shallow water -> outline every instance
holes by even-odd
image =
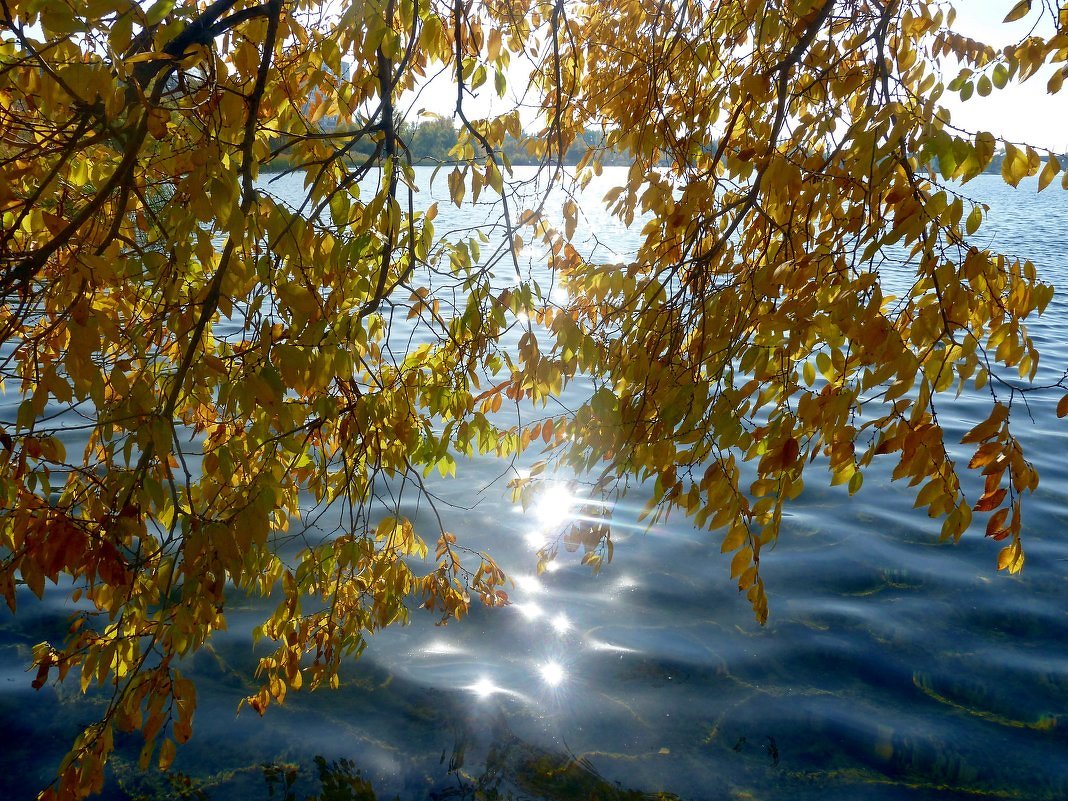
[[[761,628],[731,580],[717,540],[674,518],[650,530],[626,523],[645,500],[638,489],[614,515],[615,559],[596,576],[563,552],[554,570],[536,578],[531,533],[545,526],[509,505],[502,481],[472,498],[470,487],[490,484],[504,468],[492,459],[461,465],[462,482],[437,482],[434,490],[457,505],[445,510],[447,524],[471,545],[489,550],[516,579],[510,608],[474,611],[465,621],[440,628],[429,615],[374,637],[363,659],[347,668],[341,691],[292,694],[262,720],[249,711],[234,715],[255,663],[247,631],[262,610],[232,608],[229,631],[193,660],[200,698],[194,740],[180,751],[174,768],[192,784],[136,771],[137,740],[127,738],[105,797],[242,799],[305,798],[333,786],[338,798],[356,798],[357,770],[381,798],[634,798],[657,791],[691,799],[786,799],[1067,798],[1068,786],[1068,464],[1062,457],[1065,428],[1052,412],[1061,390],[1031,397],[1035,424],[1017,431],[1043,479],[1025,507],[1026,569],[1017,577],[995,572],[998,544],[983,538],[980,524],[957,545],[938,543],[939,523],[911,509],[913,493],[889,481],[889,466],[872,468],[858,497],[820,484],[815,470],[786,520],[778,546],[760,561],[771,599],[771,621]],[[52,587],[42,603],[21,602],[18,618],[0,612],[1,798],[26,798],[47,781],[71,739],[98,707],[71,688],[30,690],[29,647],[65,632],[66,594]],[[1015,192],[993,176],[981,176],[964,191],[991,204],[990,245],[1032,259],[1044,275],[1068,295],[1068,259],[1062,246],[1068,225],[1068,196],[1050,189],[1036,197],[1033,185]],[[1029,327],[1043,355],[1043,375],[1057,377],[1068,364],[1068,301],[1059,295],[1044,317]],[[986,397],[966,394],[939,414],[952,436],[961,434],[985,416]],[[633,232],[595,215],[587,225],[621,253],[634,244]],[[439,231],[481,220],[481,212],[440,203]],[[625,177],[608,168],[589,193],[593,198]],[[445,175],[418,202],[445,198]],[[281,195],[301,188],[286,178],[271,187]],[[588,389],[580,380],[567,390],[575,399]]]

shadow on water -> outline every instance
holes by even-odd
[[[427,784],[423,797],[430,801],[515,801],[535,799],[542,801],[679,801],[676,795],[665,793],[649,793],[624,788],[601,777],[589,762],[568,752],[544,749],[523,741],[509,731],[502,715],[495,723],[494,740],[477,772],[465,771],[466,751],[470,744],[461,736],[450,752],[442,752],[439,762],[448,769],[443,778]],[[182,772],[146,772],[125,783],[124,801],[216,801],[238,797],[250,801],[401,801],[412,796],[379,794],[372,780],[349,758],[330,759],[318,754],[309,764],[278,762],[247,766],[239,795],[232,784],[238,773],[229,773],[223,787],[215,787],[221,777],[198,778]]]
[[[629,801],[682,798],[733,801],[784,799],[915,801],[922,799],[1051,799],[1068,797],[1068,784],[1038,781],[1043,769],[1032,759],[1014,760],[1012,738],[999,742],[1005,762],[998,764],[952,744],[952,716],[963,716],[1007,733],[1021,732],[1064,742],[1066,722],[1058,716],[1016,719],[986,696],[981,683],[951,673],[910,675],[906,681],[929,706],[921,719],[890,714],[878,703],[844,714],[833,692],[785,696],[762,689],[738,700],[730,713],[704,732],[690,731],[693,743],[674,742],[651,759],[674,767],[650,769],[640,756],[579,752],[538,724],[537,716],[500,704],[473,701],[468,694],[431,689],[398,676],[367,659],[348,671],[338,693],[295,693],[263,719],[247,714],[224,721],[218,713],[204,721],[206,730],[180,750],[174,772],[142,771],[136,765],[140,739],[132,736],[121,737],[104,798],[108,801],[387,801]],[[206,703],[217,706],[247,689],[236,644],[197,658]],[[715,682],[677,660],[643,657],[632,666],[645,680],[660,675],[697,683],[708,693]],[[58,694],[51,710],[59,720],[85,708]],[[34,786],[6,797],[30,798]],[[27,723],[26,742],[32,744],[34,724]],[[29,747],[26,764],[41,760]],[[620,773],[620,758],[630,767]]]

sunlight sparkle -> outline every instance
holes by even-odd
[[[566,673],[564,669],[558,662],[551,661],[544,664],[539,667],[539,672],[544,682],[551,687],[557,687],[566,679]]]
[[[532,621],[537,619],[543,615],[544,611],[541,606],[533,602],[526,602],[513,604],[513,605],[526,619]]]
[[[486,698],[502,689],[498,687],[487,677],[481,677],[473,684],[466,688],[480,698]]]
[[[551,619],[550,623],[554,630],[559,634],[564,634],[572,628],[571,622],[565,614],[559,613]]]
[[[562,525],[574,515],[575,498],[569,491],[565,484],[557,483],[550,486],[541,493],[533,510],[535,517],[541,525],[547,528],[551,528]]]

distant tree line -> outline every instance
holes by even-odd
[[[398,126],[399,138],[405,145],[413,163],[418,164],[435,164],[460,162],[454,151],[461,134],[451,118],[436,117],[415,123],[405,122]],[[591,129],[574,140],[563,158],[563,163],[570,166],[576,165],[591,147],[602,149],[601,163],[606,166],[624,165],[629,166],[632,160],[628,153],[607,149],[603,132]],[[529,153],[523,141],[508,135],[498,149],[514,166],[537,165],[543,162]],[[352,159],[368,158],[375,151],[375,142],[368,137],[349,149]],[[283,154],[267,166],[268,172],[288,169],[295,165]],[[324,120],[324,128],[330,129],[330,120]]]
[[[461,133],[450,117],[435,117],[418,122],[404,122],[398,125],[399,138],[404,142],[413,164],[432,164],[460,162],[454,151]],[[628,153],[611,149],[606,145],[604,132],[588,128],[582,135],[574,140],[564,156],[563,163],[570,166],[576,165],[589,149],[601,149],[601,163],[606,166],[629,166],[633,160]],[[539,165],[542,161],[529,153],[523,141],[508,134],[499,149],[514,166]],[[354,158],[367,157],[374,153],[375,143],[368,139],[357,144],[349,150]],[[985,169],[985,173],[1000,174],[1005,152],[998,151]],[[282,170],[292,166],[288,159],[283,158],[272,163],[269,169]],[[1068,152],[1057,157],[1062,164],[1068,164]],[[325,128],[331,127],[330,120],[323,120]],[[709,141],[709,147],[714,148],[717,142]]]
[[[455,154],[450,154],[459,139],[459,131],[450,118],[439,117],[414,124],[406,123],[401,130],[401,138],[406,141],[410,155],[414,163],[442,163],[456,160]],[[576,138],[564,155],[563,162],[574,167],[590,149],[602,149],[601,163],[607,166],[620,165],[630,166],[632,159],[627,153],[610,150],[606,147],[604,133],[590,128],[580,137]],[[500,150],[513,165],[536,165],[542,162],[528,152],[523,142],[510,135],[505,138]]]
[[[459,138],[460,131],[449,117],[440,117],[418,123],[406,123],[400,130],[400,136],[407,144],[412,161],[416,163],[437,163],[455,161],[457,156],[452,152]],[[590,148],[598,148],[602,151],[601,163],[611,167],[618,163],[628,167],[632,159],[628,154],[609,150],[604,142],[603,132],[591,129],[586,131],[568,147],[563,162],[574,167]],[[540,163],[539,159],[531,155],[521,140],[508,135],[499,149],[515,166]]]

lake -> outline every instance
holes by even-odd
[[[346,668],[339,692],[292,693],[262,719],[236,704],[250,690],[255,660],[248,631],[265,612],[241,601],[229,610],[230,629],[190,661],[200,694],[193,741],[179,750],[172,777],[136,770],[139,737],[126,736],[110,769],[106,799],[356,799],[394,799],[629,799],[657,793],[685,799],[1068,799],[1068,472],[1065,426],[1053,413],[1063,389],[1029,395],[1033,424],[1015,430],[1042,477],[1039,490],[1025,501],[1026,568],[1016,577],[995,571],[999,544],[983,537],[982,519],[957,545],[937,541],[940,523],[911,508],[915,491],[889,481],[892,461],[871,467],[858,497],[827,485],[814,465],[773,550],[761,556],[772,612],[762,628],[732,582],[717,536],[695,530],[678,517],[647,530],[635,520],[646,498],[639,487],[614,514],[615,559],[596,576],[563,551],[551,570],[537,577],[535,551],[546,535],[567,522],[570,499],[561,491],[524,515],[508,502],[504,464],[488,458],[459,465],[460,481],[435,481],[432,489],[447,502],[445,524],[471,546],[489,550],[514,579],[509,608],[477,608],[462,622],[438,628],[433,615],[414,613],[412,625],[376,635],[363,658]],[[67,591],[49,585],[43,602],[22,594],[17,618],[0,611],[0,721],[3,727],[0,798],[27,799],[51,778],[59,758],[102,703],[71,686],[30,689],[29,647],[66,631]],[[1051,188],[1036,196],[1033,181],[1014,191],[995,176],[980,176],[962,190],[992,206],[981,235],[992,248],[1030,258],[1061,293],[1030,329],[1043,356],[1040,384],[1059,378],[1068,364],[1068,195]],[[591,205],[610,187],[625,183],[625,170],[609,168],[585,191],[586,230],[596,233],[602,259],[623,258],[638,235]],[[444,170],[429,187],[430,168],[418,168],[420,206],[439,199],[438,232],[481,223],[487,207],[457,209],[448,202]],[[954,440],[986,416],[989,396],[963,394],[955,403],[944,399],[939,419]],[[301,178],[260,182],[281,197],[296,199]],[[579,379],[566,390],[563,403],[580,399],[590,386]],[[507,284],[512,267],[502,262],[498,279]],[[969,497],[976,497],[974,477],[964,481]],[[3,397],[0,417],[14,416]],[[412,507],[417,523],[428,510]]]

